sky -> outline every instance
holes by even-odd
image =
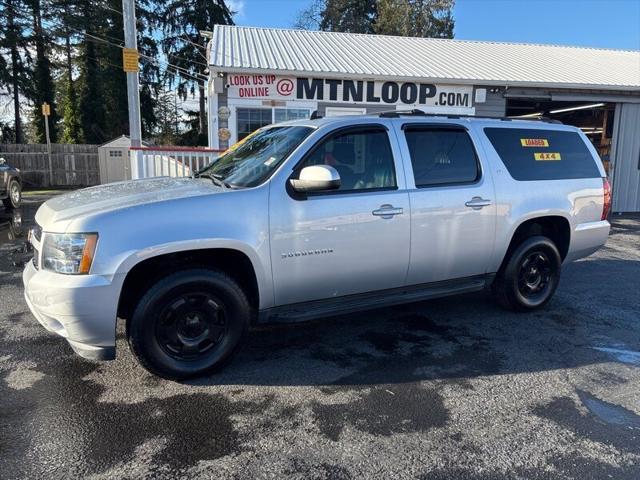
[[[640,50],[640,0],[457,0],[454,10],[455,24],[455,39],[555,44],[633,50]],[[237,25],[289,28],[293,26],[297,13],[308,5],[311,0],[227,0],[228,5],[237,13],[234,19]]]

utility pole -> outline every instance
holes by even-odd
[[[49,175],[49,186],[53,186],[53,174],[52,155],[50,139],[49,126],[50,106],[48,103],[44,102],[41,107],[45,125],[45,129],[47,148],[48,155]]]
[[[136,18],[135,9],[135,0],[122,0],[125,48],[123,50],[123,68],[126,73],[127,79],[128,105],[131,147],[141,147],[141,122],[139,92],[138,81],[138,73],[139,69],[138,65],[139,55],[137,49]]]

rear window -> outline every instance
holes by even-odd
[[[484,128],[485,133],[513,178],[520,181],[589,178],[601,177],[600,172],[589,150],[581,137],[575,132],[551,130],[499,128]]]

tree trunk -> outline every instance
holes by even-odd
[[[14,106],[15,134],[15,142],[18,144],[23,143],[21,119],[20,114],[19,84],[18,79],[18,72],[19,68],[18,63],[19,57],[16,44],[16,35],[14,23],[14,18],[13,5],[12,5],[7,9],[8,21],[8,29],[14,38],[10,49],[12,68],[12,90]]]

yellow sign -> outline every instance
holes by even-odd
[[[535,160],[538,161],[557,161],[561,160],[561,156],[560,153],[550,152],[545,152],[543,153],[534,153]]]
[[[42,112],[43,116],[49,116],[51,112],[50,105],[46,102],[42,104]]]
[[[548,140],[544,139],[528,139],[524,138],[526,139],[520,139],[522,147],[548,147],[549,145]]]
[[[134,72],[134,73],[139,71],[139,55],[136,49],[123,48],[122,52],[123,58],[123,70],[126,72]]]

